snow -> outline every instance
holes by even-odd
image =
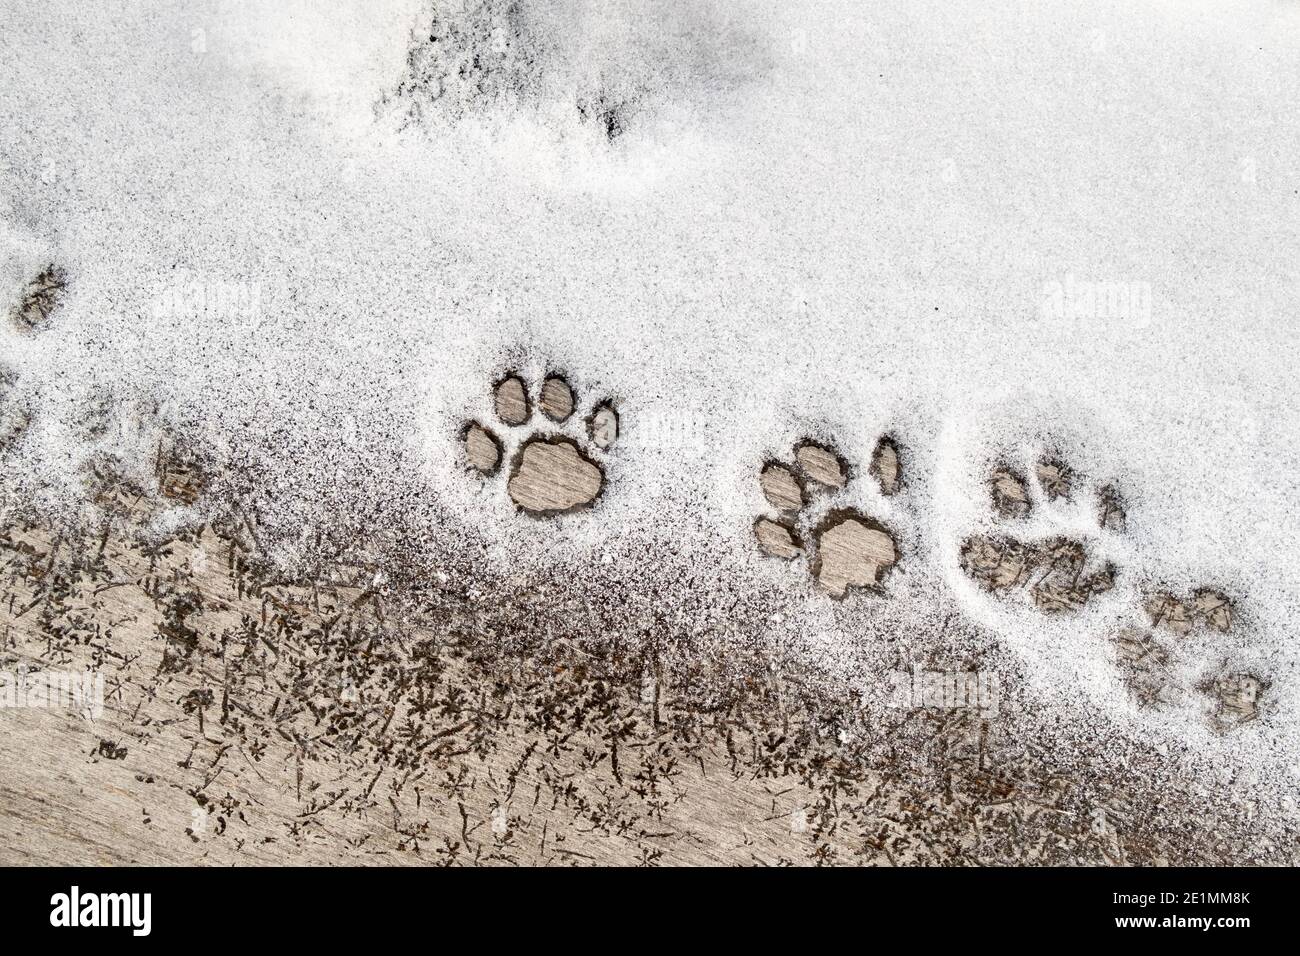
[[[84,465],[97,453],[148,463],[162,423],[265,477],[267,520],[306,526],[350,509],[425,526],[430,555],[473,537],[496,568],[585,568],[669,540],[705,574],[689,586],[785,595],[782,631],[833,666],[887,666],[879,635],[907,633],[919,648],[942,637],[936,611],[950,604],[1020,658],[1042,706],[1105,732],[1163,736],[1282,777],[1300,743],[1295,554],[1300,447],[1294,386],[1300,177],[1300,15],[1289,5],[1236,2],[1049,4],[681,2],[555,0],[531,5],[501,54],[508,83],[437,100],[405,82],[434,10],[414,0],[152,4],[9,1],[0,38],[0,273],[7,308],[34,272],[53,261],[68,270],[69,292],[48,331],[0,331],[0,366],[16,378],[4,400],[34,413],[28,433],[5,456],[6,495],[77,511]],[[1041,508],[1028,532],[1080,534],[1121,569],[1118,590],[1074,617],[1056,618],[978,592],[956,566],[961,540],[994,527],[982,481],[995,460],[1029,465],[1045,450],[1061,455],[1093,486],[1115,480],[1130,504],[1127,534],[1097,533],[1084,502]],[[499,485],[467,475],[458,438],[469,419],[492,425],[491,384],[513,370],[534,386],[557,371],[578,391],[571,435],[600,400],[616,401],[623,435],[603,461],[609,484],[597,508],[549,522],[521,520]],[[898,533],[905,558],[889,579],[890,596],[832,604],[809,588],[806,571],[757,556],[752,521],[769,512],[756,480],[760,465],[805,437],[833,443],[859,470],[839,504],[863,507]],[[1105,636],[1139,618],[1142,592],[1215,586],[1238,598],[1242,625],[1229,637],[1196,635],[1179,645],[1190,683],[1223,670],[1254,670],[1271,680],[1264,718],[1227,736],[1210,731],[1197,702],[1173,715],[1137,710],[1118,681]],[[438,3],[439,22],[467,24],[462,50],[500,43],[505,7]],[[884,432],[903,445],[906,491],[886,500],[864,478],[872,447]],[[590,104],[627,103],[615,135]],[[676,588],[669,570],[646,566],[646,587]],[[87,422],[109,400],[108,429],[93,434]]]

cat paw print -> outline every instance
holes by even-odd
[[[1196,664],[1196,655],[1203,655],[1215,637],[1228,634],[1234,629],[1235,609],[1230,597],[1216,589],[1204,587],[1183,595],[1164,590],[1149,596],[1143,604],[1144,626],[1125,627],[1114,640],[1116,657],[1125,682],[1138,704],[1144,707],[1176,706],[1188,696],[1179,676],[1187,671],[1183,664]],[[1195,685],[1216,729],[1225,731],[1258,718],[1269,681],[1225,663],[1208,669],[1210,675]]]
[[[67,275],[63,269],[51,264],[29,282],[21,301],[12,312],[11,321],[22,332],[38,332],[48,327],[52,315],[61,301],[67,286]]]
[[[63,299],[67,284],[67,275],[63,269],[51,264],[29,282],[15,307],[10,312],[10,321],[13,327],[23,334],[39,333],[49,327],[52,316]],[[19,441],[31,423],[31,414],[10,400],[9,395],[16,383],[17,374],[0,364],[0,454],[4,452]]]
[[[1044,457],[1033,468],[1032,479],[1008,464],[995,467],[987,482],[990,505],[1008,532],[971,536],[961,544],[960,561],[963,572],[994,594],[1025,593],[1042,612],[1057,613],[1077,609],[1114,587],[1117,572],[1113,563],[1096,560],[1093,552],[1105,542],[1104,532],[1123,533],[1127,520],[1125,503],[1113,484],[1091,491],[1091,517],[1099,533],[1086,536],[1087,542],[1065,535],[1028,537],[1014,533],[1015,526],[1043,513],[1051,524],[1055,504],[1072,501],[1086,489],[1081,478],[1059,459]],[[1270,682],[1225,660],[1207,667],[1205,655],[1214,652],[1213,637],[1231,632],[1237,615],[1233,601],[1219,589],[1204,586],[1182,594],[1160,590],[1141,603],[1142,625],[1126,627],[1112,638],[1114,660],[1124,684],[1141,708],[1186,707],[1195,689],[1201,696],[1200,712],[1208,712],[1214,728],[1224,731],[1257,718]],[[1203,675],[1196,684],[1190,674]]]
[[[759,549],[768,556],[789,561],[808,554],[812,557],[809,569],[819,589],[836,599],[844,598],[851,588],[878,589],[884,574],[900,560],[895,538],[881,522],[853,508],[831,508],[829,500],[846,487],[851,477],[847,462],[829,447],[810,441],[803,441],[794,446],[792,462],[768,461],[759,474],[760,489],[779,517],[760,517],[753,526]],[[885,496],[896,494],[902,484],[898,445],[884,437],[877,444],[869,471]]]
[[[969,536],[962,544],[959,557],[961,570],[985,589],[998,595],[1026,591],[1037,608],[1052,614],[1081,607],[1094,597],[1113,588],[1117,569],[1112,563],[1096,561],[1087,543],[1070,536],[1057,535],[1028,540],[1013,533]],[[1011,524],[1029,518],[1039,506],[1061,501],[1071,501],[1080,490],[1081,480],[1066,464],[1054,458],[1042,458],[1035,466],[1032,479],[1006,463],[995,467],[987,483],[992,508],[1003,521]],[[1095,490],[1093,518],[1099,530],[1123,532],[1127,516],[1122,499],[1112,484]]]
[[[600,463],[602,456],[613,448],[619,436],[619,415],[613,403],[607,400],[594,405],[585,420],[579,438],[563,431],[575,432],[574,417],[578,407],[575,392],[565,379],[555,374],[544,379],[534,403],[524,379],[512,373],[496,384],[493,391],[496,426],[492,429],[476,421],[465,424],[461,434],[469,467],[486,477],[500,473],[510,447],[514,448],[508,469],[507,494],[517,507],[530,515],[547,516],[572,512],[591,506],[605,490],[605,473]],[[522,438],[508,441],[512,434],[509,430],[527,426],[528,430]]]

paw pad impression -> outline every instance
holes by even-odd
[[[12,321],[21,331],[32,332],[41,330],[48,326],[50,317],[57,307],[66,289],[67,277],[63,269],[51,264],[30,282],[20,303],[12,314]]]
[[[965,539],[960,550],[960,564],[965,573],[991,592],[1004,592],[1026,586],[1035,604],[1045,612],[1057,612],[1081,607],[1096,595],[1110,590],[1114,585],[1116,570],[1111,563],[1094,566],[1085,543],[1061,535],[1040,541],[1025,541],[1013,535],[980,535]],[[1017,520],[1029,517],[1035,506],[1028,478],[1008,464],[995,467],[988,483],[992,508],[1002,519]],[[1055,459],[1045,457],[1035,466],[1033,479],[1046,502],[1071,498],[1076,490],[1076,475],[1067,465]],[[1122,530],[1124,523],[1124,505],[1112,485],[1097,490],[1097,525],[1108,530]]]
[[[851,587],[877,588],[883,575],[898,561],[899,555],[894,537],[880,522],[852,508],[829,511],[811,531],[810,504],[815,493],[840,491],[850,479],[848,466],[832,449],[808,440],[795,445],[793,465],[771,460],[760,471],[759,484],[768,502],[778,513],[778,518],[762,517],[755,522],[754,531],[760,550],[766,555],[789,561],[805,553],[804,537],[810,537],[813,559],[810,568],[819,588],[834,598],[843,598]],[[901,485],[898,449],[894,441],[883,437],[877,445],[870,471],[885,495],[895,494]]]
[[[601,495],[605,482],[604,471],[589,452],[593,446],[600,454],[612,448],[618,438],[619,418],[613,404],[607,401],[595,406],[586,422],[585,434],[580,440],[562,433],[545,434],[534,431],[519,444],[510,463],[507,494],[520,509],[537,516],[555,515],[588,507]],[[534,403],[524,379],[511,373],[496,384],[493,394],[495,416],[502,425],[512,428],[528,425],[534,418]],[[506,448],[496,431],[473,421],[464,427],[462,434],[467,461],[474,470],[486,476],[497,474],[506,457]],[[544,379],[535,404],[544,418],[558,426],[570,422],[577,408],[575,392],[565,379],[553,374]]]
[[[1125,680],[1140,705],[1147,706],[1178,703],[1183,692],[1176,682],[1173,662],[1187,655],[1189,648],[1182,641],[1200,630],[1224,634],[1232,631],[1235,613],[1233,601],[1220,590],[1200,587],[1185,598],[1166,592],[1155,593],[1143,602],[1148,627],[1127,627],[1115,639],[1117,655]],[[1215,727],[1223,732],[1257,718],[1269,682],[1255,674],[1232,671],[1224,667],[1217,676],[1204,681],[1196,688],[1210,699]]]

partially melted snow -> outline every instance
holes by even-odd
[[[70,289],[47,332],[0,331],[9,402],[30,410],[33,424],[4,464],[9,491],[54,507],[80,507],[81,468],[94,452],[151,463],[162,422],[232,463],[255,463],[284,522],[308,525],[346,508],[422,514],[431,555],[473,535],[498,567],[578,568],[668,540],[697,567],[718,567],[717,588],[788,594],[788,610],[775,625],[832,665],[865,659],[893,667],[899,636],[919,649],[945,636],[941,619],[953,607],[1021,657],[1033,691],[1059,722],[1164,738],[1265,771],[1293,790],[1297,757],[1297,541],[1296,263],[1300,217],[1300,19],[1290,5],[1258,3],[949,4],[559,2],[529,22],[543,88],[458,98],[411,114],[397,92],[434,15],[425,2],[105,4],[11,0],[0,36],[0,265],[6,309],[45,264],[66,268]],[[1049,450],[1082,472],[1084,491],[1113,479],[1128,498],[1129,532],[1097,533],[1088,497],[1039,509],[1030,531],[1080,535],[1120,568],[1119,588],[1076,615],[1047,619],[1026,603],[982,594],[957,569],[960,540],[993,527],[984,479],[995,460],[1028,466]],[[564,374],[579,396],[569,432],[604,398],[618,403],[625,434],[606,457],[607,491],[595,509],[549,522],[522,519],[497,483],[468,475],[458,437],[476,419],[514,443],[525,433],[492,423],[491,385],[510,370],[537,386],[548,372]],[[805,437],[830,442],[859,470],[838,505],[862,507],[897,532],[905,559],[888,579],[889,595],[831,603],[810,589],[806,567],[761,559],[752,542],[753,519],[768,513],[757,470]],[[1238,600],[1240,622],[1230,637],[1195,636],[1179,647],[1208,674],[1249,669],[1271,680],[1263,719],[1223,737],[1210,731],[1197,702],[1177,714],[1138,711],[1117,679],[1108,635],[1138,618],[1142,592],[1219,586]],[[906,490],[886,500],[864,474],[882,432],[903,445]],[[630,102],[616,138],[574,105],[605,90]]]

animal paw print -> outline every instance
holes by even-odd
[[[899,561],[899,554],[894,537],[885,526],[868,515],[853,509],[824,510],[813,503],[818,492],[837,492],[845,488],[850,478],[848,464],[830,448],[805,440],[794,447],[794,464],[770,461],[760,470],[760,486],[769,503],[779,512],[779,518],[760,517],[753,526],[760,550],[769,556],[791,561],[805,553],[804,539],[811,540],[812,563],[809,568],[820,590],[837,599],[845,597],[851,587],[878,589],[883,575]],[[870,470],[884,496],[896,494],[901,484],[899,447],[890,438],[882,438],[876,446]]]
[[[1027,541],[1011,534],[970,536],[961,544],[960,563],[964,572],[991,593],[1007,593],[1026,588],[1035,605],[1044,612],[1053,613],[1082,607],[1092,598],[1113,588],[1116,572],[1114,564],[1094,562],[1086,544],[1071,537],[1057,536],[1038,541]],[[997,465],[988,481],[991,503],[998,516],[1011,521],[1029,518],[1036,505],[1029,481],[1014,466]],[[1080,482],[1073,470],[1055,458],[1042,458],[1034,468],[1034,480],[1043,502],[1072,499]],[[1095,518],[1099,529],[1122,532],[1127,518],[1122,499],[1114,487],[1108,484],[1097,491]]]
[[[30,282],[20,303],[12,312],[12,321],[23,332],[36,332],[48,327],[50,317],[58,305],[66,289],[67,277],[63,269],[51,264]]]
[[[561,433],[544,434],[535,430],[519,444],[510,463],[507,494],[520,509],[537,517],[571,512],[591,506],[604,491],[605,472],[590,452],[593,446],[598,456],[610,450],[619,438],[619,415],[612,402],[605,401],[595,405],[586,420],[582,441]],[[494,476],[501,468],[507,449],[497,432],[477,422],[469,422],[461,432],[469,465],[483,476]],[[500,424],[512,428],[528,425],[534,418],[534,406],[523,378],[511,373],[494,386],[494,413]],[[565,379],[554,374],[544,379],[536,404],[543,418],[557,427],[570,423],[578,406],[574,391]]]
[[[1204,587],[1183,595],[1160,591],[1143,601],[1146,626],[1124,628],[1113,639],[1115,659],[1123,680],[1140,707],[1169,707],[1185,705],[1189,690],[1189,653],[1205,653],[1200,631],[1226,634],[1234,627],[1234,603],[1220,590]],[[1084,542],[1061,536],[1031,542],[1005,534],[972,536],[962,543],[959,561],[964,572],[994,594],[1026,590],[1041,611],[1053,613],[1077,609],[1114,586],[1116,570],[1113,564],[1094,562]],[[991,505],[1002,520],[1012,523],[1030,517],[1037,508],[1074,497],[1082,483],[1072,470],[1058,459],[1042,458],[1033,469],[1033,484],[1009,464],[996,467],[988,481]],[[1260,701],[1270,685],[1267,680],[1223,663],[1215,675],[1196,684],[1217,729],[1223,731],[1259,717]],[[1094,518],[1099,529],[1122,533],[1127,517],[1123,500],[1112,484],[1096,490]]]
[[[10,312],[10,322],[21,334],[38,333],[49,327],[51,317],[62,300],[67,284],[67,277],[64,270],[51,264],[29,282],[17,305]],[[15,384],[17,375],[0,366],[0,453],[4,452],[18,441],[31,423],[30,414],[10,402],[7,397]]]
[[[1226,634],[1232,630],[1235,615],[1232,601],[1220,591],[1210,588],[1200,588],[1183,597],[1167,592],[1155,593],[1143,603],[1148,626],[1126,628],[1114,639],[1116,654],[1126,683],[1140,706],[1150,707],[1178,704],[1183,699],[1184,691],[1178,684],[1176,662],[1184,653],[1183,640],[1203,632]],[[1259,717],[1260,702],[1270,683],[1252,673],[1233,670],[1225,666],[1214,676],[1200,682],[1196,689],[1208,699],[1214,726],[1222,732]]]

